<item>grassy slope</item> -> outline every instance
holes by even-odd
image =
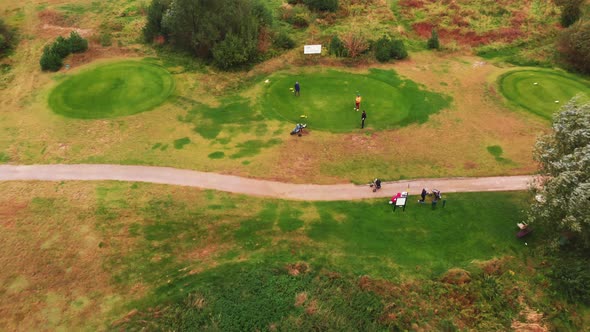
[[[506,328],[526,303],[550,314],[539,285],[548,281],[529,268],[537,264],[530,251],[535,247],[535,236],[528,239],[528,248],[513,236],[526,195],[521,193],[471,194],[447,195],[447,207],[435,210],[411,202],[405,212],[392,213],[386,202],[374,201],[327,203],[290,202],[253,198],[185,188],[110,182],[86,184],[70,183],[1,183],[0,211],[5,229],[2,233],[3,268],[0,278],[9,288],[0,298],[4,326],[34,329],[108,326],[134,308],[142,309],[140,313],[117,322],[128,328],[152,322],[166,325],[181,322],[232,330],[267,327],[272,323],[282,326],[297,326],[301,329],[328,327],[357,328],[388,327],[414,328],[411,324],[441,328],[446,324],[475,328]],[[473,281],[468,287],[439,282],[448,268],[461,268],[471,271]],[[157,320],[145,309],[158,305],[161,319]],[[521,288],[520,299],[511,291],[516,283]],[[265,307],[274,308],[271,314],[260,315]],[[167,305],[178,305],[177,315]],[[501,261],[479,264],[495,257]],[[486,297],[491,291],[503,294]]]

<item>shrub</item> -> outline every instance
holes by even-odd
[[[63,63],[60,55],[56,53],[53,47],[45,47],[43,54],[40,60],[40,63],[42,70],[47,71],[47,70],[52,71],[58,71],[61,67]]]
[[[88,48],[88,41],[80,36],[76,31],[72,31],[70,35],[69,40],[71,51],[73,53],[78,53],[85,52]]]
[[[557,262],[551,274],[551,278],[553,279],[553,287],[559,294],[563,294],[568,301],[573,302],[582,302],[587,305],[590,304],[590,267],[585,262],[584,258],[578,257],[577,259],[565,258]]]
[[[309,7],[307,8],[313,9],[311,10],[328,11],[335,12],[338,8],[338,0],[303,0],[303,3]]]
[[[584,0],[567,0],[562,3],[561,14],[560,22],[563,27],[568,27],[570,26],[580,19],[582,12],[580,7]]]
[[[307,14],[305,13],[298,13],[293,16],[291,21],[294,26],[296,27],[303,28],[308,26],[309,24],[309,18]]]
[[[383,36],[378,40],[377,41],[374,46],[375,54],[376,59],[381,62],[386,62],[390,60],[391,58],[391,51],[392,45],[391,40],[387,36]]]
[[[407,58],[408,54],[408,53],[404,44],[402,40],[393,40],[392,43],[391,50],[391,54],[392,58],[399,60]]]
[[[560,37],[558,49],[563,59],[576,69],[584,73],[590,73],[590,21],[580,21],[564,31]]]
[[[14,29],[13,29],[8,26],[0,19],[0,56],[1,56],[7,52],[12,46],[14,42],[14,38],[15,34]]]
[[[99,43],[104,47],[110,46],[112,45],[112,41],[111,34],[107,32],[102,32],[99,37]]]
[[[228,34],[224,40],[214,46],[212,52],[214,61],[217,66],[223,69],[226,69],[245,64],[255,55],[255,47],[246,39],[240,38],[239,36],[232,34]]]
[[[329,53],[338,57],[345,57],[347,56],[347,52],[343,42],[342,41],[336,34],[332,39],[329,45]]]
[[[286,33],[282,32],[277,35],[273,41],[273,43],[277,48],[286,49],[291,49],[295,47],[295,43],[293,39]]]
[[[50,47],[54,53],[58,55],[62,58],[64,58],[68,56],[71,52],[71,45],[68,39],[66,39],[61,36],[59,36]]]
[[[359,33],[349,32],[342,37],[342,41],[347,51],[348,56],[353,58],[358,56],[368,50],[369,44],[367,40],[363,35]]]
[[[429,40],[428,38],[427,45],[428,49],[440,49],[440,44],[438,34],[436,30],[437,29],[433,29],[431,33],[431,36]]]

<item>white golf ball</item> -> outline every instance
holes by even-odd
[[[534,85],[538,85],[537,81],[536,83],[535,81]]]
[[[559,103],[558,99],[557,101],[556,99],[555,103]]]

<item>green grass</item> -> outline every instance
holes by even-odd
[[[427,91],[413,81],[401,78],[393,71],[371,69],[369,74],[363,75],[347,73],[333,70],[321,72],[294,74],[279,74],[271,76],[263,98],[262,107],[265,114],[272,118],[294,123],[303,122],[308,124],[310,128],[335,132],[348,132],[359,128],[361,112],[354,112],[355,98],[358,92],[362,97],[361,110],[367,110],[366,128],[389,129],[427,121],[429,116],[449,106],[451,98]],[[301,96],[297,97],[290,91],[296,80],[301,83]],[[308,118],[300,118],[304,114]]]
[[[143,311],[123,326],[128,330],[149,326],[156,329],[218,329],[226,331],[267,330],[271,324],[279,329],[304,330],[314,329],[375,330],[399,327],[410,328],[417,320],[410,312],[421,312],[424,320],[435,326],[454,326],[454,320],[469,320],[468,327],[484,329],[505,329],[516,315],[518,306],[516,294],[502,291],[515,285],[510,276],[499,278],[482,275],[473,265],[473,260],[486,260],[507,255],[520,256],[525,248],[514,234],[527,193],[446,194],[447,207],[433,210],[427,205],[417,204],[413,195],[406,210],[392,213],[386,199],[357,202],[325,202],[315,203],[268,200],[207,192],[208,209],[177,201],[172,197],[147,201],[141,217],[131,230],[140,245],[115,265],[119,271],[116,280],[128,284],[146,282],[155,287],[148,296],[130,305]],[[187,272],[200,261],[184,261],[177,258],[201,245],[212,246],[211,236],[215,236],[218,243],[233,244],[224,251],[215,254],[215,267],[196,274]],[[449,268],[464,268],[472,271],[472,283],[462,287],[442,283],[438,280]],[[454,297],[468,298],[477,313],[461,312],[465,308],[452,303]],[[382,320],[390,302],[395,302],[400,320]],[[303,293],[309,298],[300,306],[294,306],[295,298]],[[311,316],[307,311],[313,300],[318,306],[317,313]],[[301,274],[288,273],[288,265],[297,266]],[[104,225],[106,232],[118,232],[116,225]],[[435,301],[440,312],[436,314],[426,298]],[[365,287],[357,279],[363,275],[368,275]],[[156,318],[146,308],[158,306]],[[120,209],[116,199],[112,199],[113,209]],[[402,283],[407,279],[414,280],[411,287]],[[528,249],[536,242],[531,236]]]
[[[93,67],[67,78],[50,93],[48,102],[53,111],[63,116],[82,119],[111,118],[134,114],[150,110],[164,102],[174,90],[174,82],[172,76],[162,67],[144,62],[125,61],[100,65]]]
[[[500,90],[505,97],[512,103],[546,119],[551,119],[554,113],[558,110],[573,97],[579,94],[589,95],[590,91],[590,82],[584,80],[573,75],[557,71],[547,70],[539,70],[527,69],[511,71],[501,76],[498,80]]]
[[[185,145],[190,143],[191,142],[190,138],[186,137],[182,138],[181,138],[174,141],[174,145],[175,149],[182,149]]]

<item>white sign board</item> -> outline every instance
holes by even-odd
[[[321,54],[321,51],[322,45],[304,45],[304,54]]]

